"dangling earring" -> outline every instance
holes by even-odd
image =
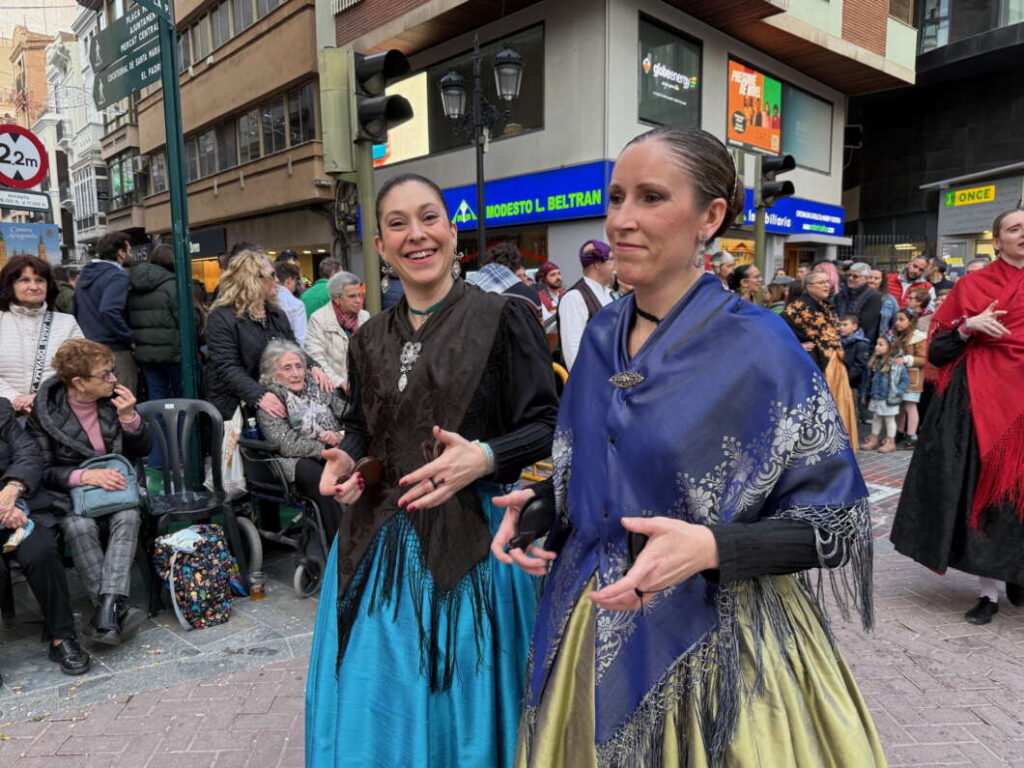
[[[451,273],[453,280],[458,280],[461,275],[461,265],[460,263],[463,256],[462,252],[455,252],[451,268]]]
[[[697,238],[697,249],[693,261],[693,266],[698,269],[703,269],[705,265],[704,253],[707,242],[702,235]]]
[[[380,282],[380,289],[382,294],[385,294],[389,291],[391,283],[391,279],[394,275],[391,265],[388,262],[381,260],[381,268],[382,276]]]

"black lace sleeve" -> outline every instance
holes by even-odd
[[[362,406],[361,389],[362,389],[360,373],[355,363],[350,346],[348,358],[348,366],[350,391],[343,421],[344,437],[339,447],[343,451],[356,461],[366,456],[370,438]]]
[[[938,368],[953,362],[962,354],[968,343],[960,334],[956,328],[945,333],[936,335],[928,345],[928,360]]]
[[[735,523],[709,526],[715,537],[719,555],[719,569],[704,574],[708,580],[726,582],[766,575],[782,575],[819,567],[823,564],[819,556],[814,528],[805,521],[782,519],[767,519],[747,524]],[[843,553],[837,551],[834,562],[823,563],[829,567],[835,567],[842,564]]]

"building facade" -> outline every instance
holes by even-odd
[[[960,270],[971,255],[992,253],[990,229],[996,213],[1019,205],[1024,194],[1024,142],[1017,127],[1024,118],[1024,91],[1020,86],[1020,63],[1024,58],[1024,4],[1011,0],[917,0],[913,10],[921,31],[917,57],[918,82],[912,87],[852,100],[850,121],[862,127],[862,148],[852,152],[845,193],[856,251],[881,264],[895,266],[914,254],[944,255],[953,270]]]
[[[392,131],[387,145],[375,148],[378,185],[393,174],[414,171],[438,181],[461,231],[460,245],[468,255],[476,248],[474,231],[479,215],[486,215],[488,241],[515,240],[532,266],[547,258],[559,264],[568,279],[579,273],[577,249],[588,238],[603,238],[604,195],[614,158],[629,140],[656,124],[699,125],[735,148],[747,188],[753,186],[753,154],[794,154],[799,167],[785,177],[795,183],[797,198],[781,201],[769,214],[768,264],[793,268],[797,262],[834,257],[837,246],[848,243],[843,231],[842,182],[848,95],[898,87],[913,82],[915,28],[891,16],[888,2],[813,2],[758,0],[725,3],[641,0],[547,0],[494,3],[356,0],[336,4],[336,45],[365,52],[398,48],[410,56],[414,74],[389,89],[411,100],[416,118]],[[485,96],[495,101],[493,55],[508,45],[526,61],[519,96],[493,137],[486,154],[486,211],[476,211],[474,153],[467,138],[458,134],[443,113],[438,80],[451,69],[471,78],[471,51],[475,34],[482,45]],[[732,229],[718,245],[752,257],[752,196],[748,188],[747,222]]]

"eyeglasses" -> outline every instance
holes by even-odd
[[[89,379],[116,380],[116,376],[113,368],[98,374],[91,374],[84,377]]]

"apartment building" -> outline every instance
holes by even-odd
[[[486,215],[489,241],[515,240],[532,266],[550,257],[570,278],[580,270],[575,255],[583,240],[603,236],[604,193],[613,160],[626,142],[658,123],[699,126],[719,136],[748,160],[756,153],[794,154],[799,168],[785,177],[796,184],[797,197],[779,202],[769,216],[768,265],[792,268],[796,262],[831,257],[850,240],[843,231],[842,185],[847,101],[850,95],[894,89],[914,82],[916,30],[898,2],[879,0],[734,0],[726,3],[701,0],[510,0],[500,3],[481,0],[335,0],[336,45],[366,52],[397,48],[409,55],[414,73],[390,89],[409,98],[417,117],[392,132],[387,146],[376,147],[377,184],[393,174],[415,170],[438,181],[460,226],[460,244],[468,255],[475,250],[476,217]],[[452,70],[472,80],[471,51],[475,35],[482,45],[485,95],[496,102],[492,58],[501,48],[512,47],[525,61],[519,94],[506,121],[495,129],[486,157],[485,211],[476,211],[474,158],[469,139],[457,133],[443,112],[439,80]],[[752,258],[752,192],[745,222],[733,228],[719,245]],[[753,185],[752,162],[744,162],[746,185]]]

